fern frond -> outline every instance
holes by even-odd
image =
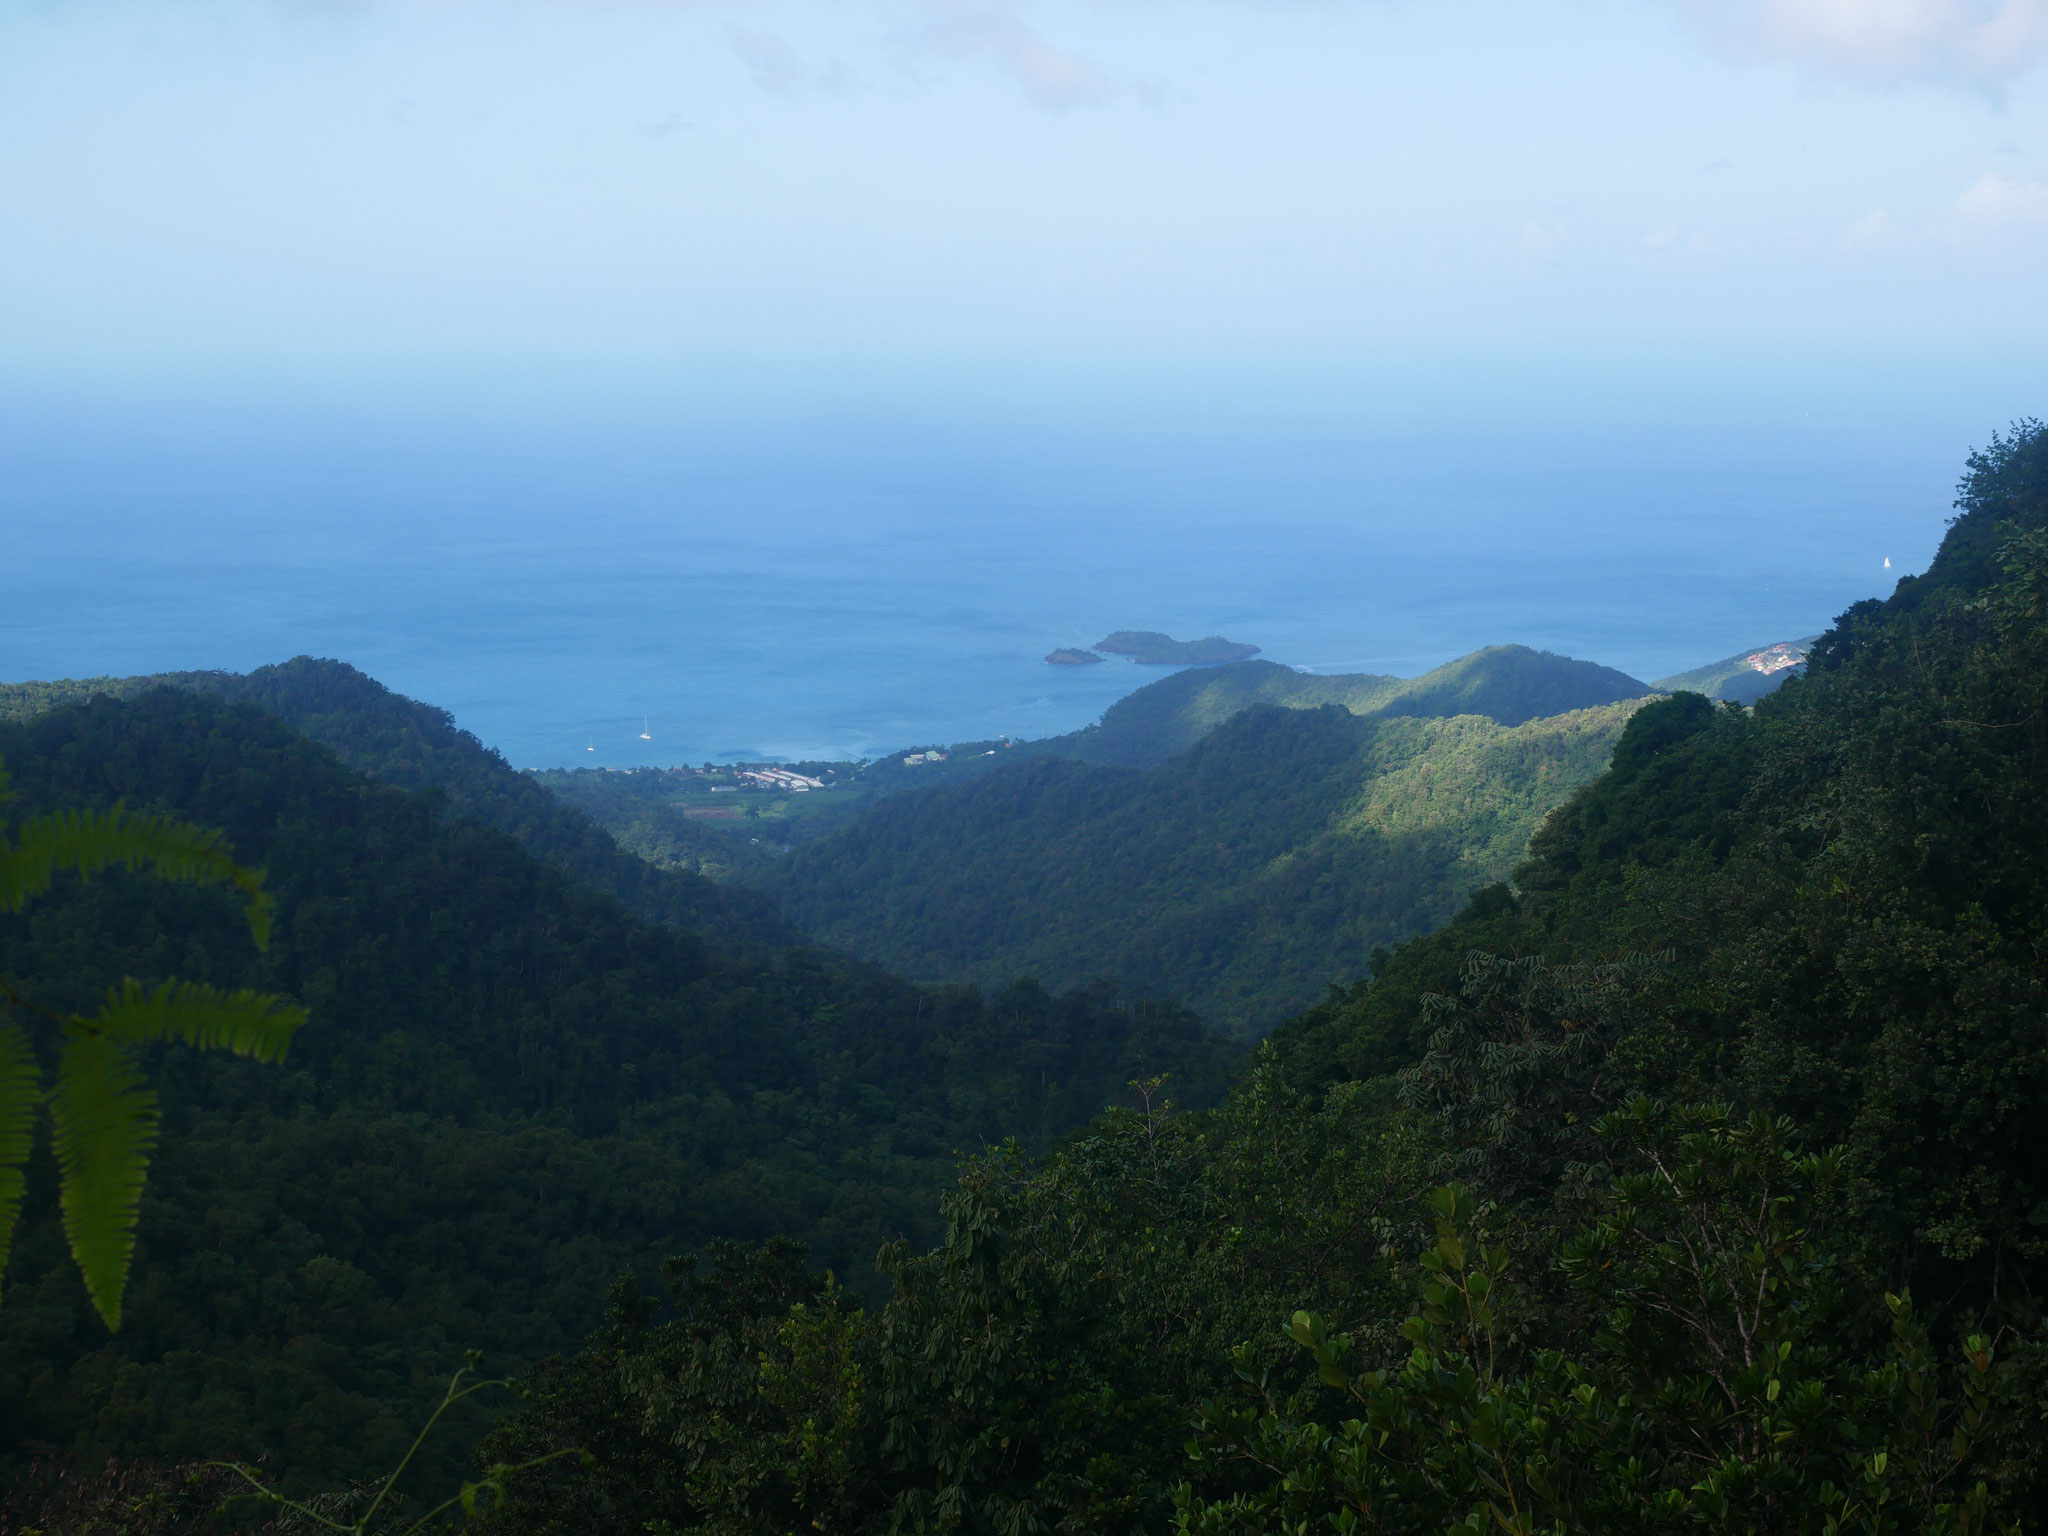
[[[0,1025],[0,1277],[4,1277],[23,1197],[34,1117],[40,1101],[40,1074],[27,1034],[15,1025]]]
[[[123,1047],[103,1034],[73,1033],[63,1048],[51,1103],[64,1231],[93,1303],[111,1331],[119,1328],[123,1295],[133,1251],[140,1196],[158,1129],[156,1098]]]
[[[106,1002],[95,1015],[79,1017],[78,1024],[126,1045],[169,1039],[204,1049],[224,1049],[265,1062],[281,1062],[296,1030],[306,1022],[306,1010],[277,996],[246,990],[230,992],[200,984],[168,979],[152,991],[131,979],[110,990]]]
[[[84,878],[117,864],[133,868],[150,867],[159,877],[192,884],[230,884],[244,895],[250,929],[259,949],[267,946],[273,913],[273,899],[262,889],[263,873],[237,864],[225,846],[222,834],[163,816],[131,814],[119,805],[104,811],[61,811],[30,819],[21,826],[12,847],[0,836],[0,911],[17,911],[30,899],[47,891],[57,871],[70,869]]]

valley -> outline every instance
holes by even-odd
[[[233,1454],[310,1493],[389,1461],[441,1375],[473,1347],[522,1381],[516,1403],[458,1418],[416,1469],[446,1487],[477,1462],[591,1451],[513,1480],[483,1531],[899,1529],[941,1504],[993,1524],[1236,1532],[1341,1512],[1426,1461],[1464,1490],[1484,1482],[1459,1413],[1500,1413],[1586,1474],[1568,1489],[1510,1470],[1536,1507],[1757,1513],[1756,1476],[1802,1528],[1841,1511],[1841,1478],[1884,1457],[1886,1487],[1929,1508],[2030,1509],[2044,1484],[2025,1406],[2042,1400],[2034,1247],[2044,1073],[2040,752],[2048,432],[2035,427],[1972,458],[1962,516],[1929,571],[1850,609],[1810,644],[1754,647],[1699,672],[1720,700],[1519,647],[1492,647],[1415,678],[1314,676],[1252,660],[1164,677],[1069,736],[908,749],[874,761],[523,775],[438,711],[337,662],[0,687],[0,746],[20,817],[131,808],[215,827],[275,893],[271,948],[254,951],[232,899],[115,871],[58,880],[0,928],[8,993],[80,1011],[122,976],[274,991],[310,1011],[284,1067],[147,1046],[165,1132],[141,1199],[129,1313],[107,1334],[71,1265],[51,1162],[29,1161],[0,1307],[0,1471],[51,1456],[151,1469]],[[1727,1275],[1797,1252],[1755,1313],[1813,1415],[1756,1440],[1777,1399],[1761,1376],[1703,1417],[1716,1366],[1698,1330],[1636,1332],[1639,1310],[1694,1305],[1671,1256],[1697,1250]],[[1431,1287],[1480,1275],[1528,1338],[1475,1366]],[[1347,1461],[1299,1417],[1354,1405],[1381,1426],[1381,1460]],[[1951,1428],[1947,1462],[1896,1460],[1928,1413]],[[1690,1457],[1704,1433],[1733,1482],[1700,1482]],[[1754,706],[1729,693],[1747,674],[1777,682]],[[1466,1370],[1478,1409],[1441,1395]]]

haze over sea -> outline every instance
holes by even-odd
[[[1964,453],[2041,388],[2038,365],[1963,363],[1932,349],[1913,357],[1635,359],[1451,358],[1342,367],[1300,362],[870,366],[839,360],[562,372],[528,385],[497,378],[331,377],[316,395],[219,380],[66,395],[44,388],[0,402],[0,505],[13,567],[0,632],[0,680],[255,666],[303,653],[343,658],[405,693],[439,704],[519,767],[865,756],[905,746],[1069,731],[1161,672],[1127,663],[1054,669],[1042,655],[1125,627],[1226,635],[1307,670],[1416,673],[1485,644],[1518,641],[1656,678],[1751,645],[1808,634],[1931,555]]]

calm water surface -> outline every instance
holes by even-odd
[[[1210,381],[1178,390],[1169,375],[951,386],[929,378],[777,389],[772,379],[502,395],[453,387],[396,402],[364,389],[283,401],[261,393],[14,396],[0,425],[0,517],[11,566],[0,624],[0,680],[255,665],[303,653],[344,658],[405,693],[437,703],[519,766],[861,756],[903,746],[1074,729],[1159,672],[1127,663],[1053,669],[1041,656],[1127,626],[1243,639],[1306,669],[1414,673],[1489,642],[1523,642],[1656,677],[1759,643],[1806,634],[1932,554],[1964,452],[2028,402],[1936,377],[1891,393],[1792,380],[1745,392],[1679,382],[1631,393],[1613,378],[1548,379],[1526,372],[1468,388],[1440,374],[1410,393],[1385,377]]]

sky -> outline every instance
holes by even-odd
[[[0,11],[0,369],[14,385],[243,370],[545,368],[635,357],[1374,355],[1447,351],[1900,347],[2024,357],[2048,339],[2048,0],[713,0],[17,0]]]

